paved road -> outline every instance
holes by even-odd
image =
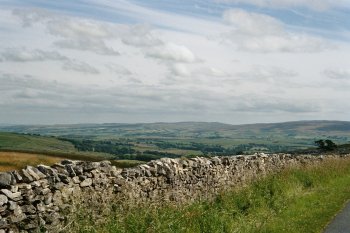
[[[325,233],[350,233],[350,202],[348,202],[343,210],[338,214],[335,217],[332,221],[326,228],[324,232]]]

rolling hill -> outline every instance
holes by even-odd
[[[234,139],[241,138],[268,138],[272,137],[302,138],[310,138],[329,137],[339,141],[347,142],[350,138],[350,122],[342,121],[298,121],[294,122],[258,124],[238,125],[233,125],[214,122],[189,122],[167,123],[154,123],[122,124],[115,123],[105,124],[86,124],[64,125],[27,125],[5,126],[0,126],[0,131],[33,134],[37,134],[49,136],[77,136],[89,138],[137,137],[141,138],[145,138],[149,137],[154,138],[230,138]]]
[[[24,134],[28,135],[12,135],[4,133],[0,135],[7,136],[8,143],[0,138],[0,148],[22,149],[36,151],[49,151],[69,153],[87,152],[91,153],[102,152],[112,155],[118,159],[127,159],[148,160],[163,157],[171,157],[205,155],[218,155],[261,152],[285,152],[314,147],[314,141],[320,139],[329,139],[338,144],[348,143],[350,139],[350,122],[340,121],[299,121],[295,122],[240,125],[233,125],[214,122],[143,123],[131,124],[110,123],[106,124],[83,124],[61,125],[28,125],[0,126],[0,131]]]

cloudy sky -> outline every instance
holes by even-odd
[[[332,120],[350,120],[350,0],[131,0],[0,0],[0,123],[27,124],[128,122],[189,121],[216,121],[237,124],[246,123],[325,119]]]

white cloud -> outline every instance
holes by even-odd
[[[115,80],[114,80],[116,77],[119,82],[118,84],[120,84],[121,79],[124,83],[131,84],[141,84],[142,82],[141,80],[134,76],[136,76],[136,75],[128,69],[122,65],[121,65],[114,63],[109,63],[104,66],[113,74],[113,78],[111,80],[113,84]]]
[[[258,96],[251,97],[253,96],[240,96],[238,99],[234,100],[233,104],[228,106],[231,110],[243,112],[271,112],[275,113],[277,112],[298,113],[308,113],[317,112],[321,110],[321,106],[317,103],[310,100],[305,101],[305,100],[301,102],[297,99],[276,98],[272,96]]]
[[[97,23],[99,22],[84,19],[74,18],[66,18],[62,17],[62,18],[50,20],[48,23],[48,29],[49,33],[66,38],[74,39],[89,38],[98,38],[103,39],[108,38],[113,36],[113,34],[109,27],[107,23]]]
[[[229,74],[217,68],[211,67],[201,67],[201,68],[196,70],[195,73],[203,76],[212,77],[225,77],[229,76]]]
[[[252,79],[256,81],[263,80],[261,81],[266,81],[266,79],[271,79],[275,80],[276,79],[291,78],[297,76],[297,72],[290,70],[278,67],[268,67],[256,66],[252,66],[248,71],[237,73],[236,75],[243,78],[248,78]]]
[[[291,27],[271,16],[236,10],[224,12],[225,24],[221,19],[191,17],[144,7],[139,9],[129,2],[100,0],[95,5],[111,4],[102,20],[96,19],[96,15],[68,13],[64,15],[64,10],[55,13],[29,9],[26,13],[15,13],[16,18],[4,9],[0,22],[0,33],[6,37],[0,38],[0,53],[10,45],[16,48],[26,47],[25,51],[31,55],[12,55],[0,56],[0,94],[0,120],[11,122],[17,116],[22,116],[23,123],[50,121],[54,123],[65,121],[76,122],[115,122],[185,120],[223,121],[237,123],[325,118],[347,119],[349,114],[347,109],[349,96],[347,79],[350,49],[347,42],[333,41],[340,49],[325,49],[328,45],[321,39],[302,32],[303,28]],[[118,9],[124,8],[131,22],[137,22],[137,25],[115,23],[124,12]],[[6,62],[11,61],[43,61],[39,62]],[[319,73],[325,67],[332,67],[324,72]],[[219,43],[218,37],[228,43]],[[5,77],[4,72],[14,74]],[[111,15],[108,22],[102,21]],[[347,69],[337,69],[333,67],[344,67]],[[24,21],[18,20],[18,14]],[[344,111],[337,115],[336,111]],[[335,107],[334,102],[340,103]],[[54,60],[60,62],[46,62]]]
[[[150,25],[144,24],[138,24],[140,25],[135,25],[130,27],[122,33],[121,37],[123,42],[124,43],[128,45],[139,47],[151,47],[164,44],[163,43],[163,42],[152,33],[152,29]]]
[[[73,49],[83,51],[91,51],[97,53],[95,54],[108,55],[120,55],[120,53],[111,48],[107,47],[105,43],[103,41],[94,39],[84,38],[82,38],[78,40],[61,40],[54,42],[55,45],[60,48],[69,49]]]
[[[29,50],[23,47],[21,48],[8,48],[0,52],[0,57],[1,55],[4,60],[4,61],[23,62],[43,61],[54,60],[58,61],[67,60],[68,58],[54,51],[45,51],[38,49],[33,50]]]
[[[186,77],[191,75],[191,72],[186,65],[182,64],[174,64],[171,69],[171,71],[174,75],[178,76],[182,76]]]
[[[349,80],[350,82],[350,69],[327,69],[325,70],[324,70],[323,74],[327,77],[331,79],[338,80]]]
[[[241,9],[229,9],[231,10],[226,10],[223,14],[224,21],[235,26],[240,30],[247,34],[254,35],[258,36],[267,34],[274,35],[274,34],[279,35],[282,30],[283,32],[283,27],[282,23],[278,20],[272,17],[267,15],[249,12]]]
[[[290,32],[285,29],[282,22],[272,17],[267,15],[249,12],[241,9],[231,9],[224,12],[223,17],[224,21],[234,27],[232,31],[223,35],[224,39],[233,43],[241,50],[255,52],[318,52],[331,47],[328,42],[319,38],[305,34]]]
[[[172,43],[168,43],[163,46],[159,46],[154,48],[148,52],[148,56],[163,60],[187,63],[192,63],[197,61],[197,59],[193,52],[186,47],[181,45],[179,45]]]
[[[119,52],[107,46],[106,43],[107,40],[115,37],[112,26],[106,23],[99,23],[95,21],[86,20],[82,19],[70,19],[60,18],[58,19],[50,20],[47,25],[48,31],[53,35],[58,36],[64,38],[64,39],[55,42],[55,45],[61,48],[81,50],[82,51],[90,51],[94,52],[98,54],[107,55],[119,55]]]
[[[132,75],[132,72],[126,68],[124,66],[112,63],[108,63],[110,64],[106,64],[106,66],[109,70],[110,71],[114,73],[119,75],[128,76]]]
[[[69,60],[65,62],[62,67],[64,70],[68,70],[73,71],[80,72],[88,74],[99,74],[100,72],[99,70],[92,66],[87,63],[74,60]]]
[[[200,88],[179,88],[173,85],[167,86],[139,85],[120,85],[102,89],[94,86],[75,86],[49,81],[41,80],[31,76],[18,76],[0,73],[1,92],[0,106],[3,111],[0,112],[2,119],[12,119],[12,122],[19,122],[24,119],[18,117],[18,109],[32,117],[31,123],[48,123],[61,122],[59,116],[65,121],[72,122],[105,122],[115,118],[118,122],[151,121],[161,120],[156,115],[161,115],[163,120],[183,120],[190,119],[194,120],[209,119],[230,122],[234,116],[236,121],[245,122],[253,115],[259,115],[264,114],[269,119],[277,114],[281,116],[290,114],[300,116],[314,114],[313,117],[321,112],[324,107],[320,103],[328,103],[330,107],[332,101],[319,100],[297,96],[291,97],[268,95],[262,95],[254,93],[246,94],[231,93],[220,91],[210,91]],[[42,112],[52,117],[46,119]],[[63,117],[62,111],[68,116]]]
[[[30,27],[34,24],[38,22],[43,21],[48,19],[52,19],[53,15],[52,12],[38,8],[29,9],[25,8],[17,8],[12,11],[12,14],[20,18],[23,27]]]
[[[24,27],[31,27],[37,24],[41,23],[45,26],[48,33],[56,37],[61,38],[53,43],[58,47],[66,49],[71,49],[83,51],[90,51],[98,54],[107,55],[119,55],[119,53],[106,45],[107,41],[115,36],[114,27],[110,24],[81,18],[62,16],[42,10],[31,10],[15,9],[12,14],[20,18]]]

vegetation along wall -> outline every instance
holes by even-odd
[[[100,162],[86,162],[65,160],[50,167],[43,165],[35,167],[28,166],[19,171],[0,173],[0,233],[9,232],[34,232],[40,230],[52,232],[57,232],[69,223],[69,213],[73,211],[75,204],[84,202],[96,206],[106,198],[110,200],[120,198],[137,202],[149,201],[186,202],[204,198],[209,198],[219,192],[231,187],[282,169],[289,166],[296,166],[320,162],[327,157],[341,157],[336,155],[321,156],[277,154],[270,155],[256,154],[257,155],[182,159],[171,159],[165,158],[153,161],[135,168],[119,169],[111,165],[108,161]]]

